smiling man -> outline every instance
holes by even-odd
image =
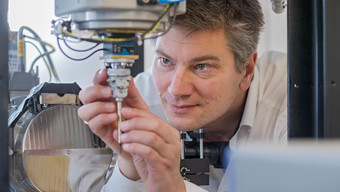
[[[211,30],[203,31],[195,31],[188,36],[188,31],[175,27],[166,35],[158,40],[156,44],[155,58],[152,70],[157,89],[160,94],[161,102],[168,121],[171,125],[182,131],[189,131],[203,127],[207,132],[207,140],[211,137],[223,135],[225,140],[229,140],[234,132],[242,115],[243,108],[245,103],[246,91],[249,87],[251,78],[253,74],[257,55],[254,53],[247,61],[248,63],[246,69],[239,73],[236,68],[234,55],[231,49],[226,46],[225,32],[221,29],[216,31]]]
[[[102,191],[148,191],[152,192],[167,191],[171,192],[192,191],[204,191],[204,189],[189,182],[183,180],[179,171],[181,150],[180,136],[178,130],[189,131],[203,129],[205,133],[205,141],[210,142],[229,141],[231,149],[236,149],[236,145],[249,144],[258,141],[268,141],[274,143],[285,143],[287,139],[287,128],[286,59],[285,55],[270,53],[265,55],[257,62],[257,46],[260,32],[263,25],[263,15],[259,3],[254,0],[187,0],[187,12],[183,15],[178,16],[174,25],[169,32],[155,40],[155,55],[152,69],[139,75],[135,80],[136,86],[132,81],[129,88],[129,94],[125,100],[122,111],[125,121],[121,123],[122,137],[122,152],[117,142],[117,131],[114,123],[117,119],[116,109],[111,91],[106,81],[106,70],[101,70],[95,76],[93,86],[89,87],[80,93],[80,98],[85,105],[79,109],[79,115],[83,120],[88,122],[92,131],[104,140],[106,144],[119,154],[118,162],[107,184],[103,187]],[[214,169],[210,177],[210,185],[203,188],[210,191],[227,191],[226,179],[222,179],[223,175],[223,169]]]

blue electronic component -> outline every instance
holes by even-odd
[[[104,45],[105,50],[106,48],[104,55],[135,55],[135,43],[133,42],[120,42],[118,43],[105,43]]]
[[[164,3],[169,4],[178,3],[183,1],[185,0],[159,0],[158,2],[159,4]]]

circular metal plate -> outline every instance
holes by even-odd
[[[107,171],[112,158],[112,150],[99,146],[98,139],[91,131],[87,125],[77,115],[78,106],[68,105],[57,105],[44,110],[32,118],[25,131],[24,134],[18,134],[21,141],[15,141],[18,143],[22,143],[21,147],[21,156],[17,156],[17,168],[24,168],[21,175],[28,178],[22,178],[28,180],[31,187],[38,191],[90,191],[96,189],[100,190],[101,186],[104,181],[104,177]]]

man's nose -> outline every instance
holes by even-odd
[[[192,79],[191,73],[184,69],[177,69],[172,77],[171,82],[168,88],[168,91],[171,95],[175,97],[179,97],[186,96],[192,94],[193,88]]]

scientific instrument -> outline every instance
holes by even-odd
[[[135,46],[141,46],[144,40],[149,39],[156,38],[166,33],[171,27],[177,15],[185,12],[185,1],[181,0],[86,0],[82,1],[74,0],[55,0],[55,15],[59,17],[69,15],[68,20],[60,19],[53,22],[53,32],[57,37],[60,50],[69,58],[73,59],[65,53],[61,48],[59,42],[63,40],[66,45],[69,39],[74,39],[82,41],[93,42],[97,44],[104,43],[104,49],[98,49],[93,52],[89,56],[98,51],[104,51],[104,56],[101,57],[107,70],[108,82],[113,91],[113,96],[117,103],[117,112],[119,116],[118,125],[119,144],[120,142],[120,135],[121,109],[124,98],[127,96],[131,72],[130,69],[139,57],[135,52]],[[81,59],[74,59],[80,61],[88,57]]]

